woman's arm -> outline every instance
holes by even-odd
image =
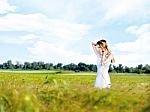
[[[92,43],[92,47],[96,55],[98,55],[98,51],[96,46],[98,45],[93,42]]]
[[[109,57],[104,58],[103,63],[104,64],[108,63],[108,62],[112,61],[113,64],[115,61],[114,57],[113,56],[111,52],[108,56]]]

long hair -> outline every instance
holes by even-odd
[[[111,52],[108,47],[108,45],[106,41],[106,40],[103,39],[97,42],[97,43],[100,47],[100,45],[105,46],[104,48],[109,52],[107,53],[111,53]]]
[[[107,50],[109,56],[111,53],[111,52],[109,48],[108,47],[107,41],[103,39],[97,42],[97,43],[100,47],[100,45],[105,46],[106,51]],[[111,63],[114,63],[115,61],[114,56],[111,60]]]

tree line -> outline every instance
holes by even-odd
[[[96,72],[97,70],[97,66],[93,64],[86,64],[81,62],[77,64],[72,63],[65,65],[64,65],[61,63],[59,63],[55,65],[52,63],[45,63],[41,61],[35,62],[24,62],[24,64],[22,64],[18,62],[15,63],[17,64],[13,64],[11,60],[8,60],[8,61],[2,64],[0,64],[0,69],[12,69],[29,70],[68,70],[78,72]],[[150,73],[150,65],[146,64],[147,65],[141,65],[143,64],[138,65],[135,67],[130,67],[124,66],[121,64],[117,65],[119,66],[111,65],[109,67],[109,72],[118,73],[139,73],[137,74],[146,73]]]

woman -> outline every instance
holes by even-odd
[[[110,78],[108,73],[109,67],[110,64],[115,62],[114,58],[112,54],[108,48],[108,46],[106,40],[101,40],[96,43],[96,44],[92,42],[92,46],[94,51],[97,56],[97,73],[96,77],[95,86],[97,88],[110,88],[111,86]]]

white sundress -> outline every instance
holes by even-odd
[[[102,55],[97,52],[96,55],[97,53],[97,72],[96,76],[95,85],[93,85],[97,88],[110,88],[111,84],[110,77],[108,73],[110,62],[111,64],[111,60],[109,58],[106,64],[104,65],[101,64],[101,61],[103,57],[102,56]]]

